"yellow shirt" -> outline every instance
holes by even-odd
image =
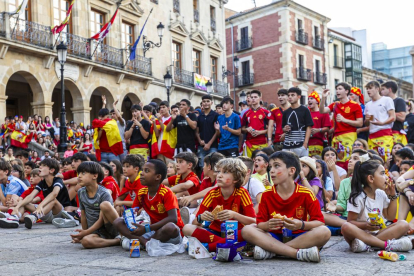
[[[260,173],[256,173],[252,175],[252,178],[254,178],[258,180],[263,183],[264,178],[265,179],[269,180],[269,181],[271,185],[271,186],[267,186],[263,184],[266,189],[272,188],[270,187],[273,186],[274,185],[271,178],[268,175],[268,173],[266,173],[262,175],[258,174]]]

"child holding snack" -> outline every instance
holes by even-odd
[[[221,237],[221,224],[226,221],[231,220],[238,220],[238,241],[243,241],[240,232],[243,226],[255,223],[255,213],[251,199],[247,190],[241,187],[247,174],[247,168],[241,160],[228,158],[219,161],[216,166],[219,171],[217,178],[217,187],[211,190],[204,198],[195,219],[192,224],[188,224],[184,226],[183,231],[184,235],[194,237],[203,243],[208,243],[208,250],[212,252],[216,251],[217,243],[225,243],[226,239]],[[211,222],[208,228],[202,228],[203,221]]]
[[[319,249],[329,241],[331,235],[329,229],[324,226],[324,221],[319,202],[310,189],[296,184],[294,180],[297,178],[301,169],[299,158],[293,153],[284,151],[274,153],[270,157],[270,162],[271,168],[270,172],[274,185],[271,189],[267,190],[263,193],[259,207],[259,212],[256,220],[258,225],[250,225],[243,228],[242,233],[243,238],[250,243],[255,244],[254,258],[258,260],[273,258],[276,254],[304,261],[313,262],[320,262]],[[286,243],[282,243],[283,237],[282,231],[287,231],[292,230],[291,240]]]
[[[410,239],[405,237],[401,238],[409,229],[409,225],[404,219],[386,227],[383,219],[394,220],[397,210],[397,201],[398,195],[396,195],[395,184],[391,183],[387,184],[387,178],[384,167],[377,160],[369,160],[364,162],[358,161],[355,165],[351,185],[351,194],[347,205],[348,217],[347,222],[342,226],[341,230],[345,240],[349,243],[352,252],[363,252],[368,250],[372,247],[384,249],[387,251],[408,251],[412,249],[412,243]],[[377,219],[371,219],[376,215]]]
[[[269,168],[269,157],[265,154],[259,153],[261,154],[257,154],[253,160],[254,160],[254,168],[256,173],[251,176],[263,183],[264,187],[267,189],[274,185],[273,184],[273,183],[269,173],[268,166]]]

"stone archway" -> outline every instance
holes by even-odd
[[[127,93],[124,97],[122,101],[121,109],[123,116],[124,119],[128,120],[132,118],[132,114],[130,110],[132,106],[132,105],[139,104],[141,101],[137,95],[133,93]]]
[[[112,94],[107,88],[101,86],[94,89],[92,95],[91,93],[90,102],[90,109],[91,107],[90,116],[91,120],[98,118],[98,114],[100,109],[102,109],[103,106],[102,97],[104,94],[106,97],[106,102],[107,100],[106,106],[109,110],[113,109],[114,98]]]
[[[89,110],[86,112],[88,116],[85,116],[84,105],[84,95],[78,87],[73,81],[69,79],[64,79],[65,93],[65,102],[66,118],[67,122],[74,121],[77,123],[84,122],[89,122]],[[61,83],[59,80],[54,86],[52,93],[53,113],[53,119],[59,118],[60,120],[60,115],[62,106]]]
[[[154,98],[150,101],[153,102],[157,103],[158,106],[160,104],[162,100],[158,98]]]

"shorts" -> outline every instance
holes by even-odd
[[[309,145],[308,148],[309,152],[309,156],[319,155],[320,157],[322,154],[322,152],[324,147],[320,145]]]
[[[100,236],[101,238],[106,239],[114,239],[117,235],[118,237],[118,233],[115,227],[111,223],[107,223],[99,229],[94,232],[96,234]]]
[[[277,240],[281,242],[283,242],[283,234],[277,234],[270,232],[269,233],[270,235]],[[293,234],[292,235],[292,240],[306,233],[307,232],[301,232],[303,233]]]
[[[48,212],[47,214],[40,218],[39,219],[46,223],[52,223],[53,219],[58,218],[63,218],[62,213],[63,209],[63,205],[62,208],[62,210],[57,214],[55,215],[51,212],[53,211]]]
[[[234,158],[239,156],[239,149],[237,148],[234,148],[230,149],[226,149],[217,151],[225,156],[225,157],[230,158]]]
[[[251,145],[251,147],[248,147],[246,144],[244,149],[243,151],[243,155],[248,157],[251,158],[252,156],[252,154],[255,150],[260,149],[266,148],[269,145],[265,144],[260,144],[262,145]]]
[[[346,162],[350,157],[352,153],[352,147],[354,142],[357,138],[357,133],[355,132],[351,132],[339,135],[333,137],[332,142],[333,147],[337,150],[337,152],[338,156],[337,161],[342,162]]]
[[[309,156],[309,152],[308,149],[307,149],[302,146],[298,148],[284,149],[281,151],[286,151],[294,153],[300,158],[301,157]]]
[[[401,133],[397,132],[394,133],[393,131],[393,140],[394,144],[397,143],[401,143],[405,146],[408,142],[406,137],[407,136]]]
[[[216,231],[209,228],[204,228],[204,229],[213,234],[217,236],[221,237],[221,232]]]
[[[135,149],[130,149],[129,154],[138,154],[140,155],[144,158],[145,162],[148,158],[149,153],[149,149],[147,148],[133,148]]]
[[[368,143],[369,149],[372,149],[378,152],[379,156],[381,156],[384,161],[388,161],[387,160],[391,155],[392,148],[394,143],[393,138],[393,136],[383,136],[375,138],[370,138],[368,139]]]
[[[169,239],[169,240],[165,242],[163,243],[168,243],[176,245],[180,244],[182,241],[181,231],[179,227],[175,224],[174,225],[177,229],[179,234],[178,235],[177,237]],[[150,231],[152,232],[145,233],[142,237],[147,240],[150,240],[152,236],[157,232],[154,231]]]

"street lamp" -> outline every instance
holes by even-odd
[[[245,102],[246,100],[246,96],[247,96],[245,92],[244,91],[244,90],[240,93],[239,97],[241,102]]]
[[[147,51],[152,48],[159,47],[157,48],[161,47],[162,43],[162,39],[165,26],[160,22],[157,27],[157,30],[160,41],[159,43],[155,43],[146,39],[148,38],[145,36],[143,36],[143,44],[144,58]]]
[[[222,76],[223,82],[225,78],[229,76],[236,76],[237,74],[237,72],[236,72],[239,66],[239,59],[236,55],[233,60],[233,66],[234,64],[235,71],[233,72],[229,70],[226,70],[225,66],[222,66]]]
[[[60,142],[58,147],[58,151],[59,153],[63,153],[66,151],[67,147],[67,134],[66,121],[65,100],[64,79],[64,65],[66,61],[67,55],[67,47],[64,43],[63,40],[57,47],[57,52],[58,60],[61,65],[61,97],[62,99],[60,119],[61,122],[60,127]]]
[[[213,85],[210,81],[209,79],[207,83],[206,82],[207,93],[209,94],[213,93]]]
[[[169,104],[170,102],[170,89],[172,85],[172,77],[168,70],[166,75],[164,75],[164,79],[165,85],[167,89],[167,100]]]

